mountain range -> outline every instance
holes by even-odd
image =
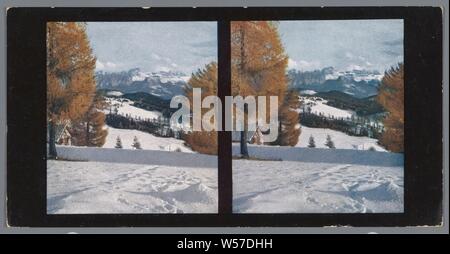
[[[132,93],[143,92],[151,94],[165,100],[169,100],[176,95],[183,94],[183,90],[189,78],[185,73],[167,71],[155,72],[142,72],[138,67],[127,71],[117,72],[96,72],[97,89],[103,89],[116,90],[125,93]]]
[[[383,75],[376,71],[364,70],[338,71],[331,67],[327,67],[320,70],[308,71],[301,71],[292,69],[288,71],[289,86],[300,91],[305,93],[310,92],[314,93],[336,91],[342,92],[357,98],[366,98],[377,94],[380,81]],[[115,90],[124,93],[133,93],[144,92],[158,97],[164,100],[170,100],[173,96],[183,94],[185,87],[190,76],[180,72],[165,71],[157,72],[142,72],[138,67],[127,71],[115,72],[96,72],[97,89]]]
[[[292,69],[288,71],[288,78],[290,82],[290,87],[291,87],[300,91],[326,92],[333,91],[339,91],[358,98],[363,98],[372,96],[377,94],[380,81],[383,76],[378,71],[362,70],[341,71],[337,71],[332,67],[327,67],[320,70],[308,71],[301,71]]]

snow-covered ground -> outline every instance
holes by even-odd
[[[61,161],[49,160],[47,164],[47,213],[54,214],[141,213],[217,213],[218,207],[217,176],[217,168],[197,168],[134,164],[99,162],[91,162]]]
[[[133,106],[133,101],[126,99],[122,98],[118,98],[106,97],[106,101],[110,106],[106,109],[104,111],[107,115],[111,111],[113,114],[117,108],[117,113],[120,115],[127,116],[127,115],[133,118],[139,118],[144,120],[151,119],[157,119],[162,114],[158,111],[151,111],[143,109]]]
[[[158,165],[182,167],[200,167],[217,168],[217,156],[208,155],[196,153],[186,153],[173,151],[147,150],[142,150],[109,148],[89,147],[81,147],[57,145],[58,158],[65,160],[82,161],[114,162],[119,163],[141,164],[148,165]]]
[[[302,95],[313,95],[317,93],[316,91],[310,90],[301,90],[300,93]]]
[[[382,81],[380,80],[385,76],[377,71],[370,71],[364,70],[361,66],[355,65],[349,65],[350,68],[346,70],[334,70],[333,72],[326,75],[326,80],[335,80],[339,78],[340,77],[344,77],[352,79],[359,82],[360,81],[364,81],[368,82],[374,80]]]
[[[108,126],[108,134],[106,138],[105,144],[102,146],[105,148],[114,148],[116,144],[117,137],[120,137],[122,144],[123,148],[132,149],[132,146],[134,137],[138,137],[137,138],[141,145],[142,149],[147,150],[175,151],[191,153],[193,152],[190,148],[184,145],[184,141],[182,140],[169,137],[158,137],[148,133],[136,130],[122,129],[118,129]]]
[[[254,145],[248,145],[248,152],[250,157],[258,159],[278,161],[295,161],[317,163],[325,163],[348,164],[364,165],[383,166],[389,167],[396,166],[403,166],[404,162],[404,158],[403,154],[386,152],[369,151],[365,150],[339,149],[310,148],[282,146]],[[232,152],[234,156],[240,156],[240,148],[238,143],[234,143],[232,146]]]
[[[311,113],[318,115],[322,115],[326,117],[343,118],[349,118],[356,113],[350,110],[345,110],[333,107],[326,104],[327,100],[324,99],[319,97],[306,97],[300,96],[300,100],[302,105],[305,107],[310,107],[311,111]]]
[[[249,146],[249,151],[252,157],[265,160],[233,160],[233,173],[234,211],[245,213],[318,213],[403,212],[403,155],[391,153],[342,149],[315,149],[296,147]],[[47,213],[182,213],[217,213],[217,156],[162,151],[83,147],[56,146],[61,161],[48,160],[47,165]],[[278,156],[281,161],[267,160],[271,156]],[[233,146],[233,152],[239,147]]]
[[[369,166],[349,164],[325,163],[309,163],[294,161],[267,161],[245,160],[233,160],[233,211],[237,213],[399,213],[403,212],[403,167],[391,167]]]
[[[119,97],[123,95],[123,93],[119,91],[108,91],[107,94],[108,96]]]
[[[327,135],[329,135],[334,143],[335,147],[339,149],[346,149],[367,150],[373,147],[377,151],[386,151],[385,149],[377,144],[378,140],[373,138],[365,137],[351,136],[341,132],[329,129],[321,128],[311,128],[302,126],[298,144],[295,146],[300,147],[308,147],[310,135],[314,138],[315,142],[316,148],[327,148],[325,145]]]
[[[333,130],[302,127],[299,144],[295,147],[282,147],[262,145],[249,145],[248,150],[251,160],[233,159],[233,210],[238,213],[380,213],[403,212],[403,174],[404,156],[400,154],[387,152],[376,144],[376,140],[365,137],[353,137]],[[327,134],[331,136],[337,148],[333,149],[325,148],[324,144]],[[310,134],[314,136],[317,148],[306,148]],[[233,155],[239,156],[239,144],[233,143]],[[370,147],[374,147],[377,151],[366,151]]]
[[[143,81],[146,79],[155,79],[159,80],[163,83],[167,83],[188,82],[191,76],[183,73],[177,72],[166,71],[154,72],[143,72],[139,70],[134,73],[134,76],[131,77],[132,81]]]
[[[403,155],[387,152],[376,144],[376,140],[365,137],[353,137],[334,130],[303,127],[297,147],[286,147],[249,145],[249,153],[253,160],[233,160],[233,208],[235,213],[378,213],[403,212]],[[48,160],[47,165],[47,212],[51,214],[104,213],[217,213],[218,206],[217,191],[217,156],[213,156],[194,153],[179,140],[172,138],[162,138],[136,130],[125,130],[108,127],[109,132],[104,148],[86,147],[56,146],[60,161]],[[326,135],[330,135],[337,149],[324,148]],[[142,150],[130,149],[135,135],[141,143]],[[310,135],[314,137],[317,148],[306,148]],[[117,136],[121,137],[123,149],[114,148]],[[233,144],[233,155],[239,154],[239,144]],[[366,151],[372,146],[378,151]]]

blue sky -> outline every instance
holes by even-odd
[[[155,71],[179,71],[189,74],[208,63],[212,61],[217,61],[217,29],[216,22],[87,22],[87,33],[92,47],[97,59],[97,70],[112,72],[126,70],[137,67],[144,71],[152,72]]]
[[[217,61],[217,27],[216,22],[88,22],[87,31],[90,41],[97,59],[97,69],[110,72],[126,70],[137,67],[144,71],[179,71],[189,74],[208,63],[212,61]],[[391,66],[403,61],[403,20],[331,20],[327,21],[279,21],[279,30],[282,41],[289,58],[289,68],[305,70],[312,70],[332,66],[340,70],[356,69],[363,68],[382,72]]]
[[[286,52],[289,56],[289,67],[304,70],[312,70],[332,66],[340,70],[356,69],[361,68],[383,72],[391,66],[403,61],[403,20],[331,20],[327,21],[279,21],[279,30]]]

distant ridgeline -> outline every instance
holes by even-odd
[[[98,92],[104,96],[108,97],[123,98],[128,99],[134,102],[133,106],[147,110],[152,111],[158,111],[162,113],[166,117],[170,117],[171,113],[176,112],[176,109],[170,109],[170,100],[144,92],[128,93],[123,94],[123,93],[113,90],[107,89],[99,89]],[[115,94],[117,95],[112,95]]]
[[[349,135],[354,136],[366,136],[372,138],[378,139],[384,130],[381,120],[384,117],[380,114],[378,118],[369,117],[339,118],[331,117],[327,117],[323,115],[319,115],[305,112],[300,112],[300,121],[301,125],[308,127],[315,128],[325,128],[340,131]]]
[[[290,81],[290,87],[301,91],[304,90],[309,90],[319,92],[339,91],[354,96],[352,97],[363,98],[375,95],[377,94],[380,81],[383,75],[376,71],[361,70],[343,71],[335,71],[333,67],[328,67],[320,70],[308,71],[303,71],[292,69],[288,71],[288,77]]]
[[[378,89],[382,76],[378,71],[357,70],[341,72],[335,71],[333,67],[328,67],[320,70],[310,71],[289,70],[288,74],[291,89],[299,90],[303,97],[319,97],[326,100],[326,105],[339,109],[352,111],[356,114],[350,118],[345,118],[332,117],[319,114],[314,114],[303,109],[300,113],[300,123],[305,126],[315,128],[327,128],[340,131],[351,135],[378,138],[384,129],[381,123],[386,113],[376,100]],[[166,120],[178,109],[170,109],[170,100],[174,95],[184,94],[183,90],[189,77],[181,73],[170,72],[144,73],[137,69],[113,73],[97,72],[96,75],[98,92],[107,97],[112,97],[126,99],[133,101],[133,106],[150,111],[157,111],[162,113],[162,119],[149,121],[142,119],[136,119],[126,116],[121,116],[110,112],[106,119],[108,125],[116,128],[127,129],[135,129],[161,136],[179,136],[167,128],[170,128]]]
[[[107,115],[105,120],[107,125],[119,129],[130,129],[137,130],[148,133],[154,135],[158,137],[173,137],[181,139],[184,133],[181,129],[176,131],[170,128],[169,120],[167,118],[149,119],[140,119],[135,117],[120,115],[121,114],[112,113]]]
[[[169,119],[173,112],[177,110],[170,108],[170,100],[164,99],[158,96],[157,96],[143,92],[124,94],[121,92],[115,90],[103,89],[99,89],[97,92],[106,97],[114,98],[119,101],[125,100],[129,100],[133,102],[132,106],[150,111],[156,111],[161,112],[161,116],[154,119],[145,119],[142,117],[135,117],[125,114],[120,114],[111,107],[106,112],[106,118],[105,120],[107,125],[119,129],[133,129],[149,133],[159,137],[171,137],[180,138],[183,134],[181,130],[173,130],[170,128]]]
[[[96,72],[95,76],[96,76],[97,89],[106,89],[119,91],[125,93],[133,93],[144,92],[162,98],[160,99],[170,100],[173,96],[178,95],[183,93],[183,90],[189,78],[189,76],[179,72],[141,72],[139,68],[135,68],[127,71],[117,72]]]
[[[359,116],[367,116],[375,114],[383,113],[384,111],[380,104],[376,101],[376,95],[371,96],[363,98],[358,98],[350,95],[343,92],[337,91],[330,91],[328,92],[319,92],[313,95],[313,96],[322,98],[327,100],[327,105],[341,109],[354,111]]]
[[[368,136],[374,138],[378,138],[383,131],[382,120],[385,116],[384,110],[376,99],[378,92],[378,88],[383,75],[376,71],[363,70],[337,71],[332,67],[328,67],[320,70],[308,71],[292,70],[287,71],[291,89],[298,90],[303,97],[319,97],[326,100],[326,105],[339,109],[353,111],[356,115],[346,118],[342,118],[320,114],[314,114],[305,109],[301,110],[300,123],[305,126],[315,128],[327,128],[340,131],[350,135],[361,136]]]
[[[367,136],[373,138],[379,138],[384,129],[382,121],[386,115],[386,113],[376,100],[376,96],[372,96],[364,98],[357,98],[342,92],[336,91],[331,91],[329,92],[321,92],[310,95],[301,95],[305,98],[309,98],[312,100],[319,98],[326,100],[326,105],[339,109],[352,111],[356,114],[346,117],[339,117],[332,115],[327,115],[323,113],[312,112],[311,107],[306,104],[302,104],[300,112],[300,123],[304,126],[315,128],[327,128],[343,132],[355,136]]]

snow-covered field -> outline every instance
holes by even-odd
[[[117,110],[117,114],[125,116],[129,116],[133,118],[139,118],[144,120],[151,119],[156,119],[162,114],[158,111],[151,111],[143,109],[133,106],[134,102],[127,99],[119,98],[106,97],[106,102],[111,106],[106,109],[103,111],[107,114],[111,112],[110,111],[114,113],[116,109]]]
[[[315,141],[316,148],[327,148],[325,145],[327,135],[330,135],[334,144],[336,148],[341,149],[346,149],[367,150],[373,147],[377,151],[386,151],[385,149],[377,144],[377,139],[373,139],[368,137],[351,136],[341,132],[329,129],[321,128],[311,128],[302,126],[298,144],[295,146],[300,147],[308,147],[309,139],[312,135]]]
[[[119,91],[108,91],[107,94],[108,96],[119,97],[123,95],[123,93]]]
[[[403,155],[387,152],[376,144],[377,140],[365,137],[348,136],[344,133],[328,129],[302,127],[300,138],[296,147],[284,147],[249,145],[249,153],[253,160],[233,160],[233,210],[237,213],[382,213],[403,212]],[[179,140],[172,138],[161,138],[145,132],[108,127],[108,134],[104,148],[57,146],[60,161],[48,160],[47,165],[47,213],[52,214],[129,213],[218,213],[218,190],[217,157],[194,153]],[[331,137],[337,149],[329,149],[324,145],[327,134]],[[130,149],[135,135],[141,144],[142,150]],[[313,135],[317,148],[307,148],[309,137]],[[121,138],[123,149],[114,148],[117,136]],[[239,144],[233,144],[233,154],[237,155],[239,151]],[[372,147],[377,151],[366,151]]]
[[[312,90],[301,90],[300,93],[302,95],[313,95],[317,93],[316,91]]]
[[[148,165],[158,165],[182,167],[200,167],[217,168],[217,156],[206,155],[204,154],[162,151],[156,150],[141,150],[109,148],[87,147],[81,147],[57,145],[58,158],[65,160],[82,161],[114,162],[119,163],[141,164]]]
[[[403,154],[399,154],[387,152],[376,144],[376,140],[363,137],[353,137],[331,130],[302,127],[302,133],[297,147],[284,147],[249,145],[248,150],[252,160],[233,160],[233,210],[238,213],[380,213],[403,212],[403,171],[404,159]],[[338,149],[323,148],[327,134],[331,135]],[[315,137],[317,148],[306,148],[310,133]],[[233,144],[233,155],[237,156],[239,152],[239,144]],[[378,151],[366,151],[372,146]],[[352,145],[358,146],[356,150]]]
[[[158,137],[148,133],[136,130],[122,129],[118,129],[108,126],[108,134],[106,138],[105,144],[102,146],[105,148],[114,148],[116,144],[117,137],[120,137],[122,144],[123,148],[132,149],[133,140],[136,136],[143,150],[148,150],[175,151],[191,153],[193,152],[190,148],[184,145],[184,141],[182,140],[169,137]]]
[[[80,213],[217,213],[217,156],[160,151],[57,146],[58,154],[67,161],[48,160],[47,165],[47,213],[73,214]],[[315,149],[295,147],[283,147],[249,146],[249,152],[262,158],[268,154],[272,156],[278,155],[282,160],[233,160],[233,208],[236,213],[383,213],[403,211],[403,155],[390,153],[339,149]]]
[[[249,156],[252,158],[277,161],[294,161],[314,163],[327,163],[344,164],[367,165],[391,167],[403,166],[404,162],[404,158],[403,154],[386,152],[369,151],[363,150],[341,149],[308,148],[300,147],[278,146],[258,145],[249,145],[248,150]],[[240,152],[240,148],[238,143],[234,143],[232,146],[232,152],[234,156],[239,156]]]
[[[306,107],[310,107],[311,111],[311,113],[318,115],[322,115],[326,117],[343,118],[349,118],[356,113],[350,110],[345,110],[333,107],[326,104],[327,100],[324,99],[319,97],[306,97],[300,96],[300,100],[302,105]]]
[[[321,163],[309,163],[294,161],[267,161],[245,160],[233,160],[233,211],[239,213],[403,213],[403,167],[391,167],[369,166],[351,164]]]
[[[48,160],[47,165],[47,213],[54,214],[141,213],[217,213],[218,206],[217,177],[217,168],[197,168],[134,164],[99,162],[92,161],[88,162],[62,161]]]

